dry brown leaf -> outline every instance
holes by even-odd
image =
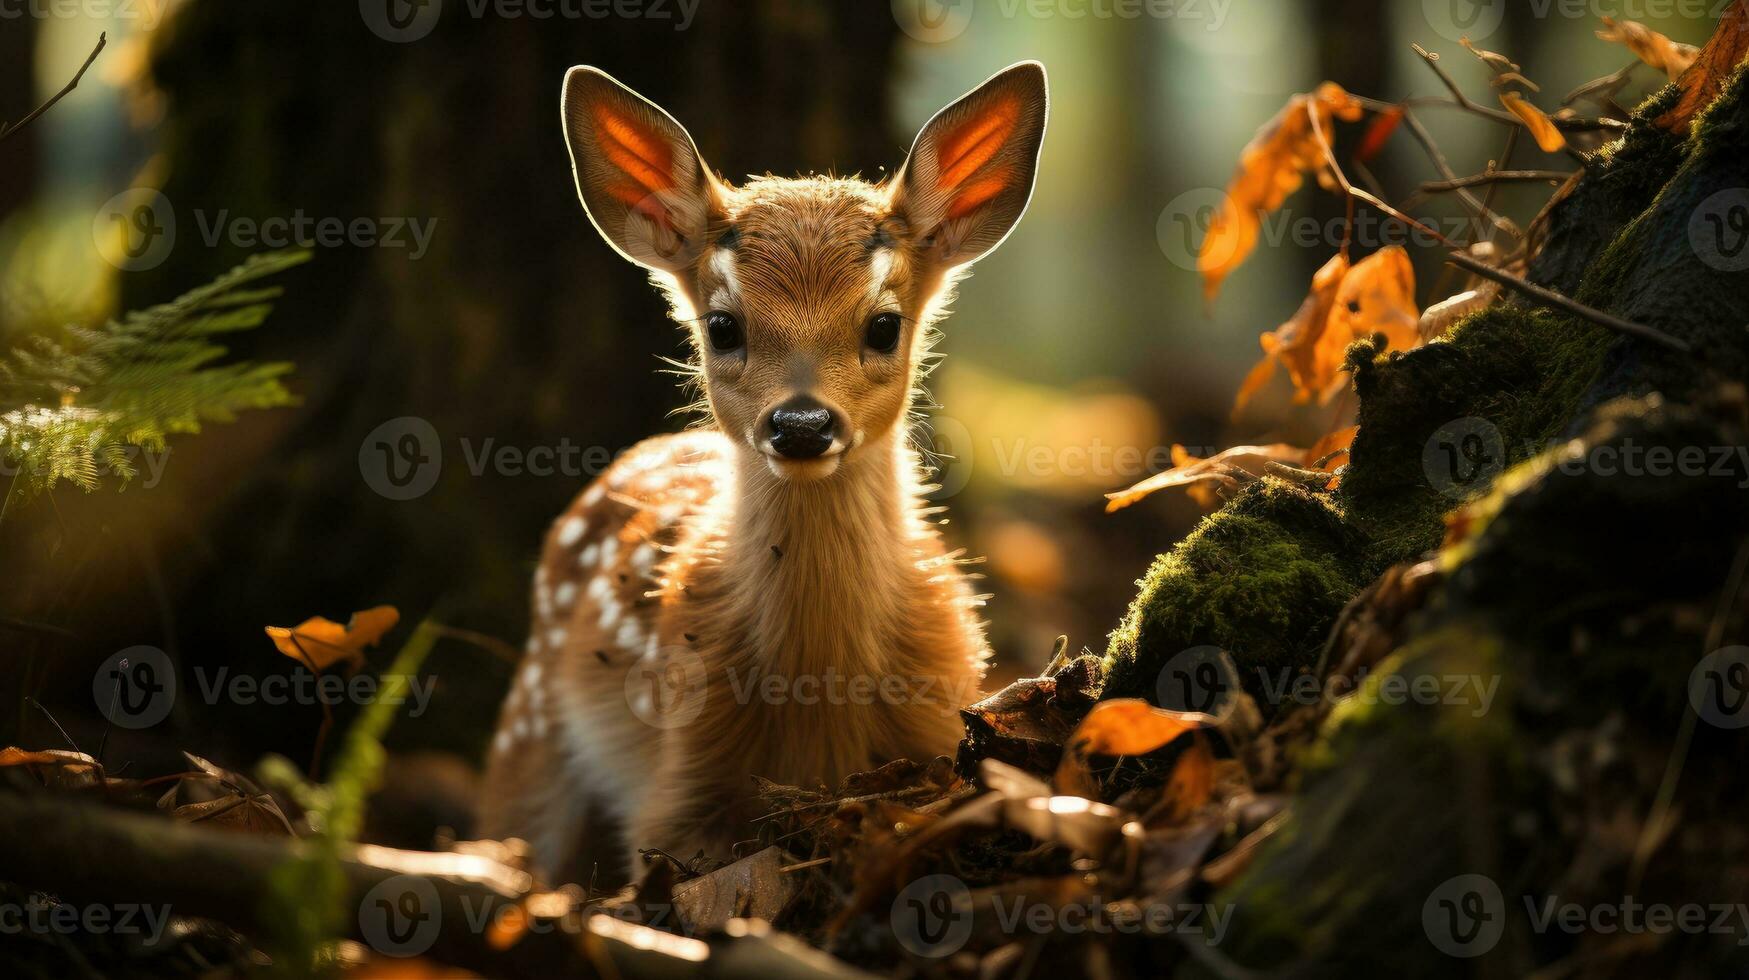
[[[1596,36],[1603,40],[1626,45],[1644,64],[1666,73],[1670,81],[1674,81],[1693,64],[1701,49],[1692,45],[1676,42],[1661,33],[1633,20],[1618,20],[1608,16],[1603,16],[1604,29],[1596,31]]]
[[[1199,733],[1193,736],[1192,744],[1174,763],[1174,767],[1156,810],[1171,824],[1181,823],[1208,803],[1212,796],[1216,780],[1215,758],[1207,739]]]
[[[1506,75],[1519,73],[1520,65],[1501,54],[1476,47],[1467,36],[1460,40],[1461,45],[1482,61],[1497,75]]]
[[[1325,470],[1334,470],[1346,456],[1358,431],[1359,425],[1351,425],[1326,434],[1305,451],[1304,465]]]
[[[1524,123],[1540,148],[1545,152],[1557,152],[1566,146],[1565,138],[1546,113],[1514,92],[1501,92],[1500,102]]]
[[[1713,33],[1692,64],[1676,81],[1682,92],[1677,105],[1656,120],[1657,125],[1671,132],[1687,134],[1694,117],[1713,102],[1721,92],[1724,82],[1749,53],[1749,0],[1735,0],[1721,17]]]
[[[364,648],[375,645],[399,620],[399,612],[394,606],[383,605],[354,613],[345,627],[323,617],[313,617],[292,628],[269,626],[264,629],[281,653],[305,664],[318,673],[325,672],[337,664],[343,664],[350,671],[362,665]]]
[[[1339,252],[1315,273],[1309,293],[1292,317],[1273,332],[1259,337],[1266,359],[1276,360],[1286,367],[1296,392],[1296,401],[1303,403],[1329,386],[1340,366],[1340,357],[1333,362],[1320,356],[1319,351],[1343,284],[1352,270],[1346,254]],[[1254,393],[1241,390],[1233,411],[1238,412]],[[1343,340],[1340,346],[1345,349],[1349,341]]]
[[[1108,494],[1106,512],[1110,513],[1128,506],[1160,490],[1176,486],[1191,486],[1210,481],[1230,489],[1237,488],[1241,481],[1261,476],[1270,462],[1298,465],[1304,460],[1305,449],[1285,444],[1232,447],[1206,459],[1192,455],[1180,445],[1173,446],[1173,468],[1151,476],[1123,490]],[[1207,507],[1211,499],[1198,494],[1199,501]]]
[[[1214,299],[1224,278],[1240,265],[1255,246],[1262,215],[1278,208],[1286,197],[1302,185],[1306,171],[1324,172],[1327,164],[1311,125],[1311,113],[1315,113],[1324,132],[1328,133],[1333,119],[1356,121],[1362,114],[1362,106],[1337,83],[1325,81],[1312,93],[1295,94],[1272,120],[1261,128],[1243,150],[1220,209],[1216,212],[1203,239],[1197,265],[1203,279],[1205,299]]]

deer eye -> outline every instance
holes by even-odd
[[[865,343],[870,348],[876,351],[885,353],[893,351],[897,345],[901,331],[902,321],[898,314],[890,312],[882,312],[872,317],[868,324]]]
[[[706,315],[706,332],[713,350],[720,353],[726,353],[741,348],[745,342],[742,328],[738,320],[731,314],[721,311],[712,311]]]

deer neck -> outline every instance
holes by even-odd
[[[844,671],[881,672],[890,653],[890,640],[921,592],[918,570],[918,477],[914,457],[891,432],[853,452],[829,478],[811,481],[789,481],[773,475],[759,454],[743,447],[724,563],[739,597],[734,615],[765,669],[814,673],[832,666]]]

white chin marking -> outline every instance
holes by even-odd
[[[804,481],[825,479],[833,474],[839,466],[841,454],[835,454],[809,459],[793,459],[767,454],[766,459],[768,467],[774,475],[781,479]]]

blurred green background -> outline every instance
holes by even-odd
[[[668,413],[684,401],[657,358],[681,355],[680,334],[641,275],[599,241],[577,204],[557,119],[558,82],[568,65],[595,63],[671,110],[725,176],[831,170],[877,178],[899,164],[916,128],[936,109],[1009,62],[1036,57],[1049,68],[1052,108],[1034,200],[1018,231],[963,284],[934,379],[951,542],[983,556],[998,683],[1040,668],[1057,633],[1100,651],[1150,559],[1192,528],[1202,510],[1178,492],[1105,516],[1101,494],[1139,480],[1173,442],[1205,450],[1241,442],[1309,442],[1333,424],[1336,408],[1292,406],[1283,381],[1234,421],[1232,394],[1258,353],[1257,335],[1286,320],[1335,246],[1342,202],[1310,185],[1289,199],[1283,217],[1320,228],[1311,241],[1265,241],[1208,306],[1189,258],[1200,208],[1227,180],[1246,140],[1293,95],[1328,79],[1385,101],[1443,92],[1409,42],[1427,45],[1477,100],[1490,100],[1487,70],[1456,43],[1464,31],[1523,64],[1551,109],[1566,90],[1628,64],[1628,52],[1592,37],[1600,13],[1637,16],[1680,41],[1703,41],[1711,21],[1682,3],[1646,9],[1457,0],[1040,0],[788,0],[297,2],[38,2],[0,17],[0,118],[16,120],[67,82],[104,30],[110,43],[76,91],[0,150],[0,335],[4,342],[171,298],[254,252],[224,228],[278,216],[417,222],[432,232],[427,248],[336,245],[282,280],[288,291],[265,328],[234,338],[237,356],[295,362],[300,407],[262,412],[175,442],[160,480],[87,494],[71,488],[8,508],[0,519],[0,637],[7,659],[0,743],[58,747],[59,735],[23,698],[35,695],[82,745],[103,729],[90,698],[93,669],[121,647],[158,645],[182,666],[266,674],[289,670],[260,628],[387,603],[520,646],[529,577],[543,529],[587,479],[470,470],[478,447],[624,446],[684,423]],[[110,736],[111,759],[146,759],[185,746],[242,767],[265,750],[305,759],[321,712],[307,706],[247,707],[183,697],[164,726]],[[477,758],[511,667],[481,647],[447,642],[431,665],[439,687],[430,713],[394,731],[396,744]],[[360,470],[367,434],[406,415],[429,421],[444,453],[436,485],[412,501],[378,495]],[[150,265],[119,260],[107,212],[129,188],[157,188],[177,227],[174,242]],[[1456,173],[1476,173],[1502,152],[1504,129],[1455,111],[1423,112]],[[1370,167],[1396,201],[1435,175],[1419,148],[1399,133]],[[1414,248],[1422,306],[1444,297],[1436,248]],[[1535,186],[1502,191],[1499,206],[1525,223],[1549,192]],[[1574,168],[1525,144],[1511,166]],[[1413,210],[1430,221],[1460,214],[1437,195]],[[1337,135],[1345,156],[1361,127]]]

